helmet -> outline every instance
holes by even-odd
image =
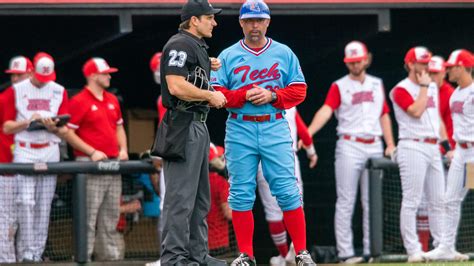
[[[240,10],[240,19],[255,18],[259,18],[270,19],[270,10],[268,6],[261,0],[247,0],[242,6]]]

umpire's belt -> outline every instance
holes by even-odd
[[[202,122],[206,122],[208,113],[194,112],[193,113],[193,120],[196,121]]]
[[[261,122],[270,121],[272,116],[271,114],[264,114],[260,115],[243,115],[241,116],[243,121]],[[234,119],[238,119],[239,117],[240,116],[236,113],[231,113],[230,118]],[[283,118],[283,114],[281,113],[276,113],[275,115],[275,119],[281,119]]]

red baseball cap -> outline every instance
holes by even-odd
[[[444,64],[446,67],[459,66],[470,67],[474,67],[474,56],[470,51],[463,49],[459,49],[454,51],[450,54],[448,61]]]
[[[33,71],[33,65],[30,59],[24,56],[16,56],[11,59],[9,65],[9,69],[5,70],[5,73],[12,74],[22,74]]]
[[[445,65],[444,67],[445,62],[443,58],[439,56],[433,56],[428,64],[428,71],[434,73],[441,72],[445,71]]]
[[[412,48],[406,53],[404,60],[405,64],[412,63],[428,63],[431,59],[432,54],[431,53],[427,48],[420,46]]]
[[[368,58],[367,57],[368,52],[366,46],[366,45],[361,42],[357,41],[353,41],[349,43],[348,43],[345,48],[345,55],[344,62],[347,63],[354,62],[358,62]]]
[[[150,68],[152,72],[156,72],[160,67],[160,62],[162,54],[161,52],[158,52],[154,54],[150,61]]]
[[[119,69],[110,67],[106,61],[102,58],[96,57],[89,59],[83,66],[82,70],[85,77],[88,77],[93,74],[105,74],[114,73],[118,71],[118,70]]]
[[[35,55],[33,62],[34,60],[34,72],[35,78],[39,81],[43,83],[45,83],[56,80],[55,65],[54,60],[51,55],[48,54],[44,52],[40,52]]]

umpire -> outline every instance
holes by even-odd
[[[160,63],[163,104],[168,110],[158,130],[155,146],[157,152],[164,160],[164,167],[166,191],[163,210],[163,230],[161,240],[161,265],[226,265],[225,261],[218,260],[208,255],[208,229],[206,219],[210,206],[210,195],[208,155],[209,151],[209,133],[205,123],[210,107],[220,108],[224,106],[226,102],[225,96],[220,92],[198,88],[188,81],[197,73],[207,86],[210,70],[217,70],[220,66],[220,62],[216,59],[210,59],[207,52],[208,47],[203,37],[212,38],[212,30],[216,25],[215,14],[221,13],[221,9],[215,9],[205,0],[189,0],[182,8],[179,32],[170,38],[164,47],[162,59]]]

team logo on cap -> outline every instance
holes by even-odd
[[[252,2],[250,6],[250,10],[255,12],[259,12],[261,11],[259,5],[258,6],[256,2]]]
[[[42,68],[42,74],[45,74],[46,75],[51,73],[51,68],[46,66]]]

